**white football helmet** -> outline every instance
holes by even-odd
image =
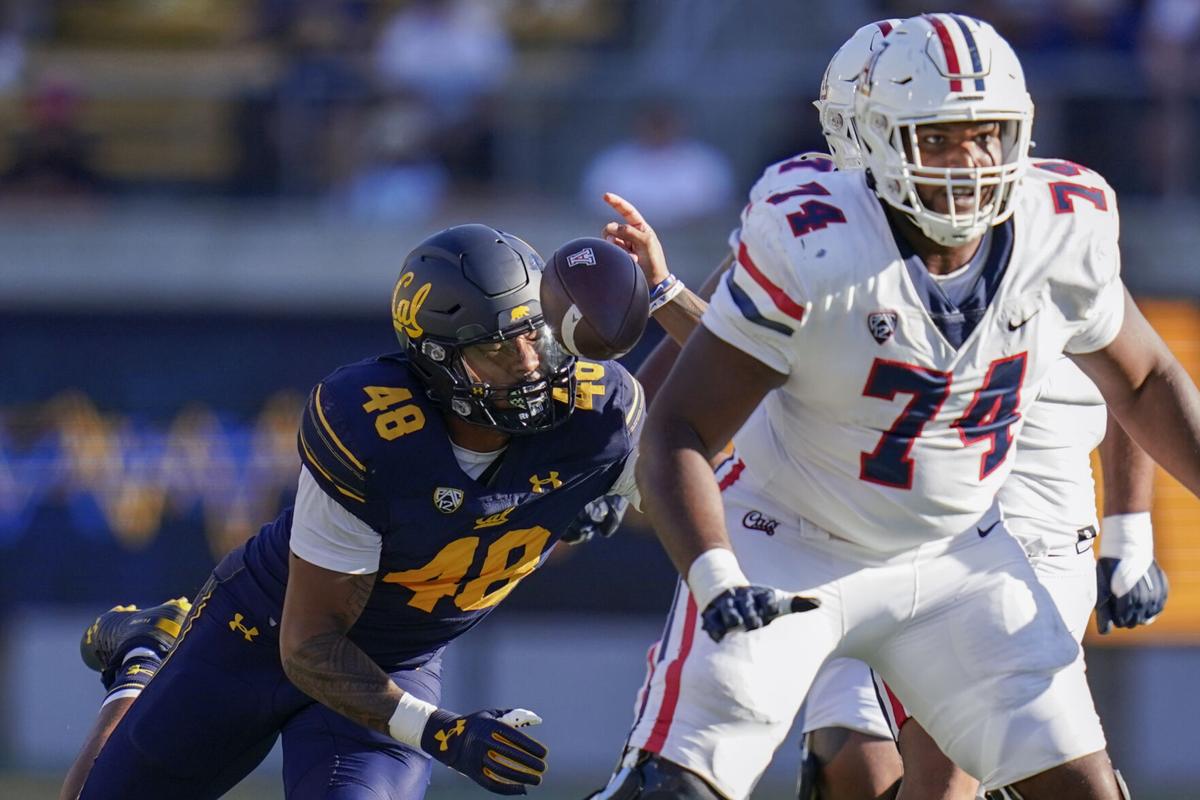
[[[881,49],[872,56],[856,88],[855,115],[864,164],[873,176],[875,191],[882,200],[908,215],[926,236],[943,245],[967,244],[1012,215],[1014,194],[1027,165],[1034,106],[1026,88],[1022,67],[1009,44],[987,23],[957,14],[941,13],[909,18],[888,35]],[[922,166],[916,128],[922,124],[996,120],[1001,124],[1002,156],[999,165],[946,168]],[[919,185],[942,187],[946,193],[948,213],[934,212],[923,203],[916,190]],[[954,193],[972,192],[975,202],[970,212],[956,212]]]
[[[829,63],[822,79],[819,98],[812,104],[817,108],[822,131],[837,169],[842,170],[862,169],[863,165],[860,146],[853,119],[854,109],[855,85],[869,58],[882,47],[883,39],[902,22],[898,19],[888,19],[871,23],[860,28],[839,48]]]

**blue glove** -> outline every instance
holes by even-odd
[[[820,607],[817,599],[790,595],[769,587],[750,585],[725,590],[710,602],[701,614],[702,627],[715,642],[720,642],[727,634],[736,630],[752,630],[765,626],[782,614],[807,611]]]
[[[437,708],[430,717],[421,736],[421,748],[436,759],[494,793],[505,795],[527,794],[527,786],[538,786],[546,769],[545,757],[548,751],[544,745],[519,731],[517,727],[541,723],[537,715],[522,709],[502,710],[485,710],[462,716]]]
[[[1117,595],[1113,589],[1114,575],[1122,564],[1120,559],[1102,556],[1097,562],[1097,594],[1096,613],[1097,629],[1100,634],[1107,634],[1114,625],[1119,628],[1132,628],[1150,623],[1162,612],[1168,597],[1169,585],[1165,574],[1154,560],[1137,581],[1125,594]]]
[[[629,505],[629,501],[621,495],[606,495],[589,502],[568,527],[561,540],[570,545],[586,542],[598,535],[604,538],[612,536],[619,527]]]

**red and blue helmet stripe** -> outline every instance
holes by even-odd
[[[937,35],[945,56],[947,72],[950,77],[950,90],[954,92],[963,92],[963,74],[982,76],[983,69],[982,61],[975,38],[968,23],[962,16],[955,14],[933,14],[925,16]],[[962,45],[958,44],[952,35],[946,20],[953,24],[962,36]],[[985,91],[985,82],[983,77],[975,77],[974,88],[978,91]],[[965,67],[970,64],[969,72]]]

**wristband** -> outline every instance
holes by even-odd
[[[421,750],[421,739],[427,723],[432,714],[437,710],[436,706],[413,696],[409,693],[404,693],[400,699],[394,712],[388,722],[388,730],[391,736],[399,742]]]
[[[1153,534],[1151,518],[1149,511],[1107,516],[1102,520],[1099,553],[1100,558],[1112,558],[1119,562],[1112,575],[1110,586],[1116,597],[1124,596],[1133,588],[1154,562]]]
[[[1099,556],[1122,559],[1153,554],[1153,530],[1150,512],[1138,512],[1112,515],[1104,517],[1101,523],[1101,534],[1099,548]]]
[[[734,587],[749,585],[749,581],[741,570],[736,557],[731,550],[721,547],[716,547],[706,551],[693,561],[688,570],[687,582],[692,595],[700,609],[706,609],[710,602],[723,592]]]
[[[665,279],[654,287],[650,292],[649,313],[653,314],[665,305],[670,302],[684,290],[685,286],[677,277],[670,273]]]

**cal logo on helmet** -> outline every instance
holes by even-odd
[[[398,280],[393,291],[392,304],[393,325],[396,332],[404,334],[413,339],[418,339],[424,334],[424,330],[417,320],[417,315],[426,299],[432,287],[432,283],[424,283],[409,296],[407,290],[412,285],[415,275],[410,271],[402,274]]]
[[[515,322],[521,319],[527,318],[531,315],[531,311],[528,305],[521,305],[512,309],[510,313],[510,321]]]
[[[433,494],[433,502],[438,511],[445,514],[451,514],[458,510],[462,503],[464,498],[464,494],[462,490],[456,488],[446,487],[436,487]]]

